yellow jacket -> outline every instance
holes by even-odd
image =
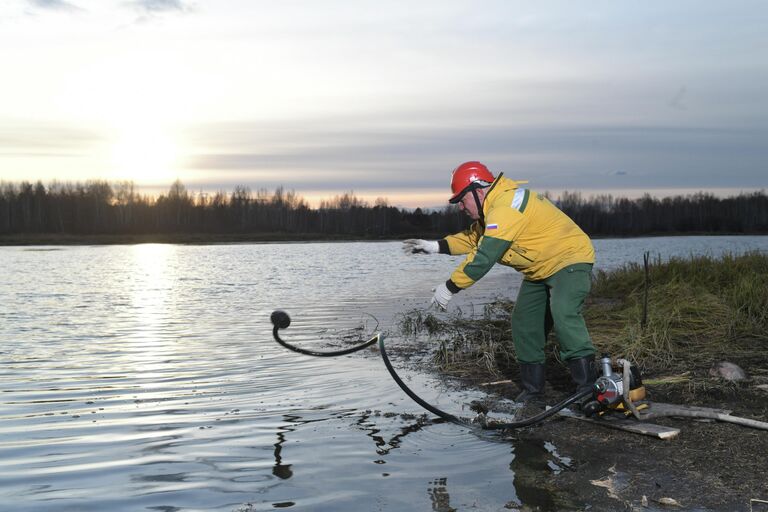
[[[505,178],[500,174],[493,183],[482,204],[484,221],[477,221],[466,231],[445,237],[442,247],[446,245],[450,254],[467,254],[466,258],[452,274],[450,280],[457,289],[467,288],[486,274],[496,262],[512,267],[521,272],[526,280],[540,280],[551,276],[564,267],[577,263],[594,263],[594,250],[590,239],[571,219],[544,197],[529,189],[520,187],[521,182]],[[454,287],[448,282],[449,289]]]

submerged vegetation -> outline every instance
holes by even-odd
[[[681,372],[694,367],[703,367],[725,358],[741,360],[764,358],[768,347],[768,254],[754,252],[741,255],[703,256],[650,261],[647,275],[642,264],[629,264],[610,272],[598,272],[594,279],[592,292],[583,312],[598,352],[629,359],[646,371],[661,372]],[[413,313],[404,317],[400,325],[406,334],[427,333],[441,341],[434,359],[444,373],[458,376],[473,376],[482,379],[506,377],[514,366],[514,349],[510,335],[509,322],[514,303],[500,302],[487,307],[481,319],[471,319],[458,316],[446,323],[429,314]],[[547,345],[548,358],[558,359],[553,333]]]

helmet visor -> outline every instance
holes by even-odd
[[[448,202],[450,203],[448,204],[458,204],[463,199],[464,195],[470,190],[469,186],[464,189],[450,198]]]
[[[459,203],[463,199],[464,195],[471,191],[475,189],[485,188],[491,185],[484,181],[480,180],[476,180],[471,183],[464,188],[449,199],[449,204],[455,204]]]

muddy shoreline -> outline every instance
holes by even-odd
[[[591,295],[582,310],[597,353],[628,359],[641,368],[651,414],[654,404],[669,404],[674,413],[682,407],[702,407],[728,411],[734,416],[768,423],[768,255],[756,252],[741,255],[701,256],[651,261],[642,266],[633,264],[594,275]],[[516,488],[522,477],[527,494],[518,510],[556,511],[561,510],[638,511],[659,510],[768,512],[768,430],[731,423],[668,416],[652,419],[650,423],[680,429],[675,438],[663,439],[619,430],[573,418],[559,417],[509,433],[512,437],[529,442],[517,446],[555,446],[560,456],[572,462],[560,470],[516,468]],[[426,367],[465,388],[477,388],[487,392],[487,404],[477,404],[476,410],[488,409],[493,420],[494,400],[502,413],[518,393],[519,372],[509,327],[515,303],[500,301],[487,305],[482,318],[457,315],[447,320],[419,311],[406,316],[400,327],[405,335],[428,337],[434,350]],[[546,403],[553,405],[575,392],[575,387],[561,358],[555,332],[545,345],[547,382]],[[746,373],[723,371],[733,363]],[[618,421],[637,422],[614,413]],[[527,409],[523,417],[536,413]]]
[[[666,417],[654,419],[653,423],[679,429],[679,434],[671,439],[662,439],[615,429],[561,416],[554,416],[539,424],[503,433],[516,445],[515,486],[522,505],[508,503],[503,509],[521,512],[598,511],[658,512],[663,511],[720,512],[768,512],[768,471],[768,431],[712,420]],[[711,366],[695,367],[685,373],[685,379],[674,379],[680,372],[646,373],[643,378],[664,383],[646,385],[648,402],[689,405],[731,411],[731,415],[768,422],[768,353],[760,358],[734,358],[733,362],[746,371],[748,378],[736,384],[710,375]],[[479,407],[489,410],[488,418],[494,418],[495,404],[497,413],[509,413],[509,404],[520,391],[515,365],[506,368],[500,384],[488,385],[499,378],[478,365],[473,373],[459,377],[442,372],[432,361],[434,344],[405,344],[388,347],[394,358],[407,361],[416,370],[440,375],[449,389],[482,390],[486,396]],[[567,369],[561,363],[547,361],[546,403],[554,404],[571,394],[573,389]],[[569,461],[555,469],[542,464],[553,444],[559,459]],[[465,404],[466,411],[478,409],[478,403]],[[436,512],[450,512],[456,509],[437,507]]]
[[[672,510],[726,512],[742,511],[753,512],[768,510],[768,484],[768,432],[729,423],[681,418],[658,418],[654,423],[680,429],[679,436],[664,440],[562,417],[555,417],[538,425],[510,432],[510,438],[528,441],[533,447],[552,442],[560,455],[571,462],[558,473],[541,467],[517,473],[530,496],[521,496],[525,505],[511,510],[530,511],[588,510],[593,511],[639,511]],[[731,410],[733,415],[765,421],[768,416],[768,392],[759,386],[768,383],[767,361],[752,363],[742,360],[741,365],[753,377],[742,383],[713,382],[706,368],[697,369],[686,382],[648,387],[648,401],[701,406]],[[567,395],[569,383],[564,369],[554,367],[547,389],[547,402],[554,403]],[[512,400],[519,390],[513,382],[496,386],[489,393],[489,401],[493,403],[494,397]],[[477,379],[464,378],[460,386],[485,389]]]

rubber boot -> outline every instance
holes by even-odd
[[[519,363],[521,379],[521,384],[522,392],[516,397],[515,401],[519,403],[527,403],[533,401],[543,402],[543,395],[545,384],[545,364],[540,364]]]
[[[545,404],[543,395],[545,384],[545,364],[535,364],[519,363],[522,390],[515,400],[519,407],[515,413],[515,421],[522,420],[540,413],[544,408]]]
[[[570,359],[567,363],[570,370],[571,376],[576,385],[576,392],[580,392],[586,390],[591,390],[598,376],[597,367],[594,356],[586,356],[580,358]],[[583,398],[575,404],[578,409],[582,411],[584,405],[594,400],[593,395],[589,395]]]

